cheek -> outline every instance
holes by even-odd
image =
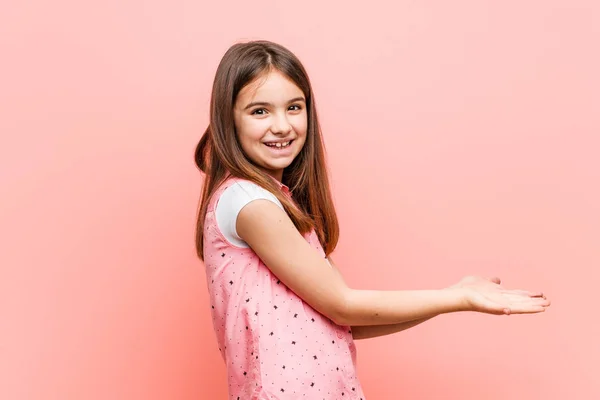
[[[302,135],[302,136],[306,135],[307,129],[308,124],[306,118],[302,118],[300,119],[299,119],[293,123],[294,129],[298,135]]]
[[[250,123],[242,124],[237,130],[238,134],[238,138],[243,145],[251,145],[257,141],[260,141],[264,135],[265,128],[259,123],[253,122],[255,123]]]

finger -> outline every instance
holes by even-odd
[[[548,299],[542,298],[530,298],[530,301],[527,303],[523,303],[526,304],[537,305],[541,306],[546,307],[550,306],[550,302]]]
[[[512,295],[504,295],[504,298],[511,304],[523,304],[542,305],[546,306],[551,304],[548,299],[540,297],[529,297],[529,296],[510,294]]]
[[[524,290],[512,289],[506,289],[508,290],[503,290],[503,293],[508,294],[514,294],[526,296],[531,297],[540,297],[545,298],[543,292],[537,292]]]
[[[545,299],[537,298],[531,298],[530,301],[510,301],[507,306],[512,309],[525,309],[532,308],[536,309],[540,307],[546,308],[550,306],[550,301]]]
[[[514,306],[510,307],[510,314],[527,314],[540,313],[545,311],[547,307],[541,306],[536,306],[530,305],[532,306]]]

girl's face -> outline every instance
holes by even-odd
[[[283,170],[292,163],[294,159],[300,152],[305,142],[307,129],[307,116],[305,98],[302,90],[286,76],[277,70],[272,71],[256,79],[244,87],[238,94],[234,108],[234,121],[239,142],[244,152],[254,164],[278,180],[282,180]]]

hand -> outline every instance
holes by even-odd
[[[501,279],[493,277],[489,279],[473,276],[467,276],[454,285],[449,287],[450,290],[459,290],[463,292],[467,310],[499,315],[506,314],[522,314],[543,312],[550,305],[550,301],[540,292],[532,292],[524,290],[509,290],[501,286]]]

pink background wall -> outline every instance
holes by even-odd
[[[593,1],[372,1],[368,3],[310,1],[280,2],[107,1],[91,5],[88,1],[54,1],[4,2],[0,8],[0,191],[0,398],[4,400],[225,399],[225,375],[212,330],[202,265],[194,255],[193,238],[196,207],[201,182],[192,160],[193,148],[207,124],[210,87],[217,64],[227,47],[239,40],[266,38],[285,44],[303,60],[314,84],[328,150],[342,233],[334,258],[352,286],[359,288],[401,289],[443,287],[467,274],[500,275],[509,286],[545,290],[554,305],[543,315],[500,317],[470,314],[444,316],[399,335],[359,343],[359,371],[369,399],[600,399],[597,289],[600,282],[600,51],[600,5]]]

